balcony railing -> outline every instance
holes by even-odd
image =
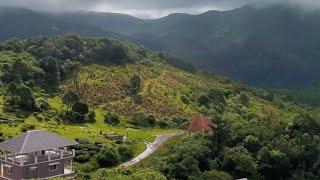
[[[46,153],[45,155],[35,156],[29,154],[21,155],[15,155],[9,154],[0,156],[0,160],[7,163],[21,166],[38,164],[40,163],[54,161],[62,159],[71,158],[75,156],[75,152],[74,150],[70,151],[54,151],[50,150],[52,151],[46,151]]]

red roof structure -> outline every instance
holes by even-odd
[[[192,120],[189,125],[187,129],[188,131],[192,131],[207,132],[212,132],[213,130],[214,125],[210,120],[209,118],[201,115],[197,117]]]

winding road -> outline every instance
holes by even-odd
[[[175,136],[181,135],[185,133],[183,132],[180,132],[176,133],[168,134],[157,136],[156,140],[152,143],[147,144],[147,149],[139,155],[131,160],[127,162],[120,165],[120,167],[127,167],[135,164],[139,162],[149,156],[155,151],[165,142],[169,139]]]

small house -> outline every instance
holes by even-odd
[[[75,150],[70,148],[78,144],[77,142],[68,140],[62,137],[44,130],[36,130],[34,131],[29,131],[23,134],[0,143],[0,149],[5,153],[0,156],[0,180],[12,180],[43,179],[58,177],[73,177],[74,173],[73,164],[73,160],[75,156]]]
[[[192,119],[187,128],[187,131],[190,133],[196,132],[209,133],[213,131],[213,129],[215,126],[210,120],[209,118],[201,115],[197,117],[193,119]]]

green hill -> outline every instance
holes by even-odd
[[[280,4],[276,5],[264,6],[257,8],[251,5],[228,11],[209,11],[199,15],[173,14],[160,19],[150,20],[144,20],[121,14],[86,12],[81,12],[53,14],[14,8],[1,8],[0,13],[0,40],[7,40],[15,37],[26,38],[38,35],[50,36],[63,34],[71,32],[83,35],[109,37],[126,40],[140,44],[151,50],[163,51],[206,70],[227,76],[235,80],[239,80],[247,84],[258,87],[294,89],[306,88],[310,90],[319,90],[319,78],[318,67],[319,52],[318,45],[320,40],[317,34],[320,28],[318,21],[319,17],[319,10],[310,11],[297,6]]]
[[[142,178],[151,177],[184,179],[197,177],[201,178],[219,176],[232,177],[264,178],[319,177],[316,170],[318,166],[320,125],[318,108],[296,105],[284,92],[274,93],[266,90],[250,88],[219,75],[198,71],[190,65],[160,53],[156,53],[130,43],[107,39],[79,37],[75,35],[69,35],[50,38],[39,37],[25,40],[14,39],[0,44],[1,91],[0,102],[0,141],[32,129],[46,129],[76,140],[81,144],[77,149],[76,160],[77,179],[117,178],[132,177]],[[153,141],[157,135],[184,129],[192,118],[201,114],[210,117],[217,126],[214,133],[205,135],[200,134],[186,135],[173,139],[153,156],[132,168],[113,168],[142,152],[146,147],[145,143]],[[129,136],[123,141],[114,141],[103,138],[104,134],[115,134]],[[153,169],[144,169],[149,165]]]
[[[68,33],[76,33],[80,35],[83,35],[99,37],[109,37],[118,38],[122,36],[115,34],[117,33],[108,32],[98,27],[90,26],[86,24],[82,23],[72,22],[65,21],[64,18],[58,18],[51,14],[43,12],[33,12],[35,11],[20,8],[0,7],[0,27],[1,25],[0,34],[0,41],[16,38],[20,38],[24,39],[33,37],[38,36],[51,36],[64,35]]]
[[[167,17],[145,23],[137,27],[136,31],[130,35],[135,41],[153,50],[164,51],[182,58],[197,65],[202,68],[218,73],[226,75],[233,79],[240,80],[248,84],[262,87],[285,88],[298,88],[307,87],[311,89],[318,89],[319,75],[316,70],[319,65],[317,60],[319,52],[316,45],[319,43],[319,37],[315,35],[319,28],[319,23],[316,22],[319,16],[319,10],[308,11],[298,7],[293,7],[285,5],[275,5],[269,7],[255,8],[248,6],[224,12],[210,11],[203,14],[194,16],[181,14],[174,14]]]

